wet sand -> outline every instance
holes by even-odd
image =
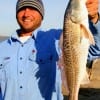
[[[81,88],[79,94],[79,100],[100,100],[100,89],[86,88]],[[68,96],[65,95],[64,98],[64,100],[68,100]]]

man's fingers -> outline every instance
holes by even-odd
[[[91,17],[98,13],[98,10],[99,0],[88,0],[86,3],[86,4],[88,11],[90,17],[91,15]]]

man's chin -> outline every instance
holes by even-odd
[[[35,30],[33,28],[29,29],[31,28],[22,28],[22,31],[26,33],[30,33],[31,32]]]

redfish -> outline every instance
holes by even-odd
[[[86,6],[86,0],[69,0],[69,2],[65,11],[64,19],[63,30],[63,34],[61,35],[60,44],[60,45],[62,49],[63,58],[64,62],[64,66],[65,76],[67,81],[69,92],[69,100],[78,100],[78,95],[80,87],[80,85],[84,77],[85,74],[86,76],[86,65],[87,61],[88,51],[90,45],[95,45],[95,42],[92,34],[89,28],[88,17],[88,12]]]

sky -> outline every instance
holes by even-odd
[[[61,28],[63,27],[63,23],[64,13],[68,3],[68,0],[43,0],[44,5],[45,9],[45,16],[43,22],[41,26],[41,29],[46,30],[53,28]],[[19,27],[16,20],[16,4],[17,0],[1,0],[0,3],[0,35],[10,36],[10,35],[14,33],[17,28],[19,28]],[[100,12],[100,9],[99,10]]]
[[[63,20],[64,14],[68,1],[69,0],[43,0],[44,5],[45,9],[45,16],[43,22],[41,26],[41,29],[46,30],[53,28],[62,28],[63,24]],[[19,27],[16,20],[16,4],[17,0],[1,0],[0,3],[0,35],[10,36],[13,32],[15,32],[16,29],[19,28]]]

